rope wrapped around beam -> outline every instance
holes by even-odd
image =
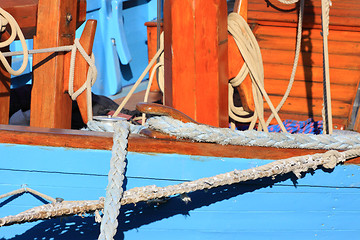
[[[239,131],[226,128],[215,128],[210,126],[191,123],[184,123],[178,120],[164,116],[161,117],[155,117],[148,119],[147,123],[150,128],[157,130],[169,135],[175,136],[180,139],[188,139],[199,142],[207,142],[216,143],[224,145],[231,144],[231,145],[254,146],[288,148],[319,149],[333,149],[342,150],[358,148],[360,147],[360,134],[352,131],[351,134],[338,134],[324,135],[302,134],[279,133],[273,132],[269,133],[256,131],[255,130]]]

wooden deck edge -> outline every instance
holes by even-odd
[[[263,147],[224,145],[209,143],[200,143],[182,140],[153,139],[139,135],[132,134],[129,138],[128,147],[128,151],[146,153],[156,153],[183,154],[201,156],[207,156],[237,158],[268,159],[272,159],[277,160],[291,157],[325,152],[327,150],[295,149],[287,149]],[[75,130],[41,128],[20,126],[4,125],[0,125],[0,143],[31,145],[58,147],[105,150],[111,150],[113,144],[112,133],[105,133]],[[360,158],[356,158],[346,162],[346,164],[360,164]]]

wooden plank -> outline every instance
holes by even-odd
[[[10,94],[11,76],[5,69],[2,63],[0,63],[0,124],[8,124],[9,120],[10,99]],[[6,34],[0,34],[0,42],[5,40],[7,39]],[[6,52],[9,51],[9,47],[4,47],[6,48],[0,48],[0,51]],[[7,60],[10,64],[11,66],[11,58],[7,58]]]
[[[72,102],[68,94],[64,92],[64,53],[45,53],[43,54],[38,54],[33,57],[33,83],[31,105],[31,117],[30,122],[31,126],[58,128],[71,128],[71,110]],[[69,45],[73,44],[76,27],[76,21],[68,21],[67,16],[71,15],[71,19],[76,19],[77,11],[77,2],[56,0],[56,1],[39,0],[37,32],[34,38],[34,49],[59,46]]]
[[[262,55],[264,64],[270,63],[273,64],[286,64],[293,63],[294,53],[291,51],[269,49],[262,51]],[[356,71],[360,70],[360,55],[350,57],[343,55],[335,54],[329,55],[330,68],[336,68],[356,70]],[[305,52],[299,56],[299,66],[322,66],[322,53],[313,53]]]
[[[273,7],[268,7],[264,1],[258,0],[250,0],[249,3],[249,22],[263,23],[267,21],[278,22],[286,22],[296,24],[297,22],[297,8],[295,8],[295,4],[289,5],[282,4],[277,2],[271,5],[279,9]],[[341,8],[330,8],[330,30],[334,26],[350,26],[355,27],[360,31],[360,12],[357,3],[353,2],[350,3]],[[305,1],[304,23],[304,27],[314,27],[319,28],[321,25],[321,6],[316,5],[316,6],[313,5],[313,1]],[[342,1],[338,0],[333,1],[333,6],[341,5]],[[286,10],[284,12],[277,9]]]
[[[228,69],[227,58],[228,58],[226,1],[222,0],[201,1],[185,0],[187,1],[174,0],[169,2],[169,9],[165,8],[170,13],[164,14],[165,29],[165,43],[170,43],[170,48],[165,48],[165,59],[172,58],[171,63],[165,61],[165,71],[171,71],[170,79],[166,75],[165,84],[165,103],[185,113],[199,122],[215,126],[224,126],[228,125],[227,109],[227,98],[222,97],[227,95]],[[168,86],[170,80],[172,82],[170,87]],[[171,32],[167,31],[171,27]]]
[[[356,87],[359,80],[359,71],[350,69],[330,68],[331,83],[339,85],[344,85],[348,86],[352,88]],[[286,64],[268,63],[264,65],[265,81],[269,84],[272,79],[289,81],[293,65],[289,63]],[[304,80],[309,81],[315,83],[322,83],[323,70],[321,66],[299,66],[295,76],[295,80]]]
[[[255,35],[259,37],[261,41],[261,36],[266,37],[275,37],[280,39],[285,38],[291,40],[295,40],[297,28],[295,27],[284,26],[280,24],[281,25],[275,25],[271,26],[265,25],[257,25],[253,30]],[[328,37],[329,42],[333,41],[349,43],[353,42],[357,43],[360,41],[359,38],[360,32],[352,31],[335,30],[331,30]],[[313,40],[317,40],[322,41],[321,31],[320,29],[312,28],[303,28],[303,38],[307,38]],[[294,43],[293,48],[296,47]]]
[[[283,106],[281,111],[289,113],[294,113],[307,114],[319,116],[322,116],[322,109],[323,99],[312,99],[293,97],[289,96],[287,100]],[[333,117],[348,117],[350,112],[350,108],[352,108],[351,104],[339,101],[334,100],[332,105],[332,109]],[[282,98],[282,96],[269,95],[270,98],[274,106],[277,106]],[[268,104],[264,102],[264,107],[269,110]]]
[[[147,28],[147,37],[148,53],[148,57],[149,63],[154,56],[155,56],[157,47],[157,28],[156,21],[152,21],[150,22],[146,22],[145,25]],[[154,79],[151,86],[150,91],[160,91],[157,81],[157,76],[155,73]],[[154,67],[151,67],[149,73],[151,73],[153,68]],[[161,31],[163,31],[163,27],[161,23]]]
[[[15,19],[18,23],[23,32],[25,38],[31,38],[35,35],[36,29],[36,24],[38,4],[38,0],[1,0],[0,3],[0,7],[11,14]]]
[[[39,0],[0,0],[0,7],[11,14],[15,19],[18,23],[23,32],[26,39],[33,38],[36,32],[37,17],[38,5]],[[86,19],[86,0],[77,0],[78,4],[78,12],[76,20],[78,28]]]
[[[323,99],[323,84],[318,82],[304,81],[305,80],[299,81],[294,81],[292,89],[290,93],[291,97],[303,98],[314,99]],[[331,88],[332,100],[339,101],[343,103],[352,104],[353,99],[355,98],[356,92],[356,85],[352,86],[345,85],[331,84]],[[272,80],[267,79],[265,82],[265,89],[269,95],[274,95],[281,96],[285,93],[289,80],[271,79]]]
[[[265,50],[268,49],[286,50],[295,51],[296,37],[296,31],[294,28],[278,27],[262,27],[261,31],[265,29],[270,30],[275,33],[280,32],[284,32],[289,33],[285,36],[277,36],[276,34],[272,35],[266,35],[258,29],[257,30],[255,35],[261,48]],[[353,39],[348,39],[354,41],[348,41],[337,36],[342,36],[343,31],[334,31],[334,30],[330,32],[329,38],[331,35],[334,39],[336,36],[338,40],[329,39],[329,54],[345,55],[350,57],[355,56],[360,52],[360,42],[359,40],[360,36],[360,32],[357,32]],[[310,31],[306,29],[303,30],[302,48],[302,52],[305,52],[311,50],[312,53],[322,53],[322,41],[320,33],[320,30],[314,29]]]
[[[133,152],[172,153],[192,155],[203,156],[228,157],[262,159],[282,159],[296,156],[319,153],[325,152],[325,150],[293,149],[268,148],[262,147],[251,147],[243,146],[223,145],[208,143],[197,143],[186,141],[153,139],[147,138],[137,135],[131,135],[128,144],[128,151]],[[51,146],[58,147],[81,148],[97,149],[110,150],[113,144],[112,133],[105,133],[60,129],[51,129],[30,127],[18,126],[0,125],[0,143],[23,144],[30,145]],[[346,163],[354,164],[360,164],[360,159],[358,158]]]

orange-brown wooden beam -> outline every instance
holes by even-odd
[[[0,7],[11,14],[15,19],[18,23],[23,32],[24,36],[28,39],[33,38],[36,32],[37,17],[38,5],[39,0],[0,0]],[[76,16],[77,28],[86,20],[86,0],[77,0],[77,9],[78,11]]]
[[[1,63],[0,64],[0,124],[8,124],[9,120],[10,99],[10,94],[11,76],[5,69]],[[4,41],[8,38],[7,34],[1,34],[0,32],[0,42]],[[9,51],[9,47],[4,47],[6,48],[0,48],[0,52],[5,52]],[[11,58],[8,58],[9,63],[11,63]]]
[[[227,22],[227,0],[169,0],[164,2],[165,64],[165,104],[173,107],[183,112],[197,121],[203,123],[220,127],[228,127],[228,102],[227,98],[228,70],[228,45]]]
[[[30,125],[38,127],[59,128],[71,128],[71,120],[72,102],[68,94],[64,90],[64,53],[45,53],[34,55],[33,62],[33,83],[31,105],[31,112]],[[77,14],[77,1],[47,0],[39,0],[38,5],[37,30],[34,39],[34,49],[69,45],[73,44],[75,35]]]

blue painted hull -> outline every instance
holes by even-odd
[[[274,179],[266,179],[228,186],[207,191],[200,191],[189,194],[192,201],[187,204],[179,198],[172,198],[160,205],[143,203],[123,206],[119,218],[119,226],[116,239],[265,239],[338,239],[343,238],[360,239],[360,165],[339,165],[331,173],[320,169],[297,180],[290,174]],[[1,144],[0,185],[0,195],[19,188],[25,184],[31,188],[53,197],[60,197],[66,200],[95,200],[105,195],[111,152],[100,150],[83,150],[62,148]],[[235,169],[245,169],[266,164],[271,160],[205,157],[170,154],[151,154],[129,153],[126,175],[126,189],[148,185],[165,186],[231,171]],[[10,226],[0,228],[0,239],[97,239],[99,232],[99,225],[92,216],[75,216]],[[0,217],[16,214],[35,206],[42,205],[42,201],[30,194],[24,194],[0,200]]]

